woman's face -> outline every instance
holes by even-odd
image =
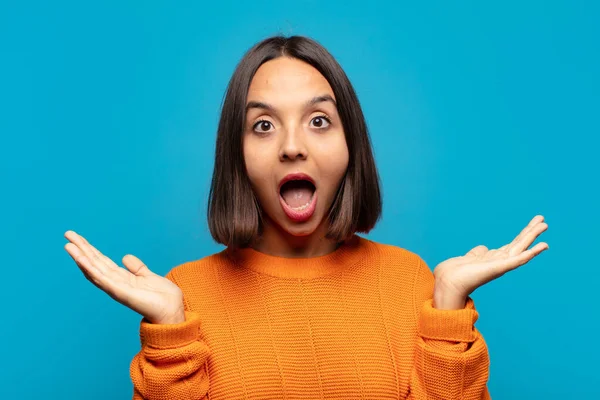
[[[250,83],[246,106],[246,121],[243,138],[244,160],[251,184],[263,211],[265,237],[277,230],[295,236],[305,236],[315,234],[324,235],[328,227],[326,216],[348,166],[349,155],[342,124],[337,112],[333,91],[327,80],[312,66],[296,58],[280,57],[262,64]],[[296,181],[285,184],[280,188],[282,181],[291,174],[306,174],[295,176]]]

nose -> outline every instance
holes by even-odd
[[[285,130],[282,140],[279,157],[280,161],[302,159],[306,159],[308,155],[307,148],[305,144],[302,129],[297,129],[291,128]]]

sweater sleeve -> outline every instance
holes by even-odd
[[[200,317],[196,312],[190,312],[187,302],[184,301],[185,313],[185,321],[178,324],[153,324],[143,318],[140,323],[140,333],[141,349],[134,357],[130,365],[130,375],[134,387],[133,400],[206,399],[209,386],[209,379],[206,365],[210,352],[206,344],[199,339]],[[165,277],[177,284],[171,270]]]
[[[433,308],[433,298],[434,278],[432,272],[423,260],[419,257],[419,264],[415,279],[414,304],[417,321],[417,331],[414,363],[410,381],[410,393],[408,398],[412,400],[440,399],[449,400],[491,400],[487,385],[489,370],[489,357],[487,347],[482,335],[474,326],[478,316],[472,298],[468,297],[465,308],[457,310],[442,310]]]

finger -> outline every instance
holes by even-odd
[[[93,283],[97,286],[99,286],[100,282],[103,278],[103,274],[91,261],[83,252],[79,247],[72,243],[66,243],[65,248],[69,254],[83,273],[87,279]]]
[[[546,242],[542,242],[537,244],[532,248],[525,251],[515,257],[515,262],[517,265],[517,267],[523,265],[528,262],[536,256],[542,252],[548,249],[549,247]]]
[[[106,274],[106,270],[110,270],[117,271],[122,277],[126,277],[119,271],[125,271],[117,265],[93,246],[82,236],[73,231],[67,231],[64,236],[80,248],[89,260],[101,271]]]
[[[73,231],[70,230],[66,232],[64,236],[74,244],[78,246],[87,257],[91,259],[94,255],[98,255],[100,252],[94,247],[90,245],[84,237]]]
[[[466,254],[467,256],[471,255],[472,256],[479,257],[483,255],[488,252],[488,248],[487,247],[483,245],[479,245],[472,249]]]
[[[489,268],[493,270],[496,277],[500,276],[507,272],[515,269],[527,263],[533,258],[542,252],[549,248],[548,243],[542,242],[537,244],[532,248],[528,250],[524,251],[516,256],[492,261],[491,260]]]
[[[542,233],[548,228],[548,224],[542,222],[534,226],[517,242],[510,248],[509,253],[510,256],[515,256],[519,254],[528,249],[531,245],[537,238]]]
[[[127,292],[126,284],[129,282],[123,280],[121,276],[114,271],[109,269],[103,270],[98,269],[94,263],[83,253],[81,249],[72,243],[66,243],[65,248],[80,268],[87,280],[91,282],[100,289],[107,293],[111,297],[117,301],[121,302]],[[129,275],[132,274],[122,269],[121,270]]]
[[[98,250],[92,245],[82,236],[81,239],[85,245],[89,247],[91,251],[94,256],[93,259],[96,260],[109,269],[117,272],[119,271],[126,272],[120,266],[115,263],[108,257]]]
[[[103,271],[108,268],[105,264],[100,252],[96,248],[92,246],[80,235],[73,231],[68,231],[65,233],[65,237],[78,247],[81,251],[98,270]]]
[[[137,276],[141,276],[154,275],[154,274],[140,259],[133,255],[129,254],[124,256],[122,260],[126,268],[132,273]]]
[[[544,217],[541,215],[536,215],[521,232],[517,235],[513,241],[509,244],[507,249],[510,254],[512,250],[512,249],[522,242],[523,239],[535,226],[544,221]]]

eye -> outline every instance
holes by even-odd
[[[312,122],[314,127],[320,129],[324,129],[328,127],[331,123],[331,122],[330,118],[325,115],[320,115],[315,117],[310,121]]]
[[[253,126],[253,130],[259,133],[264,133],[268,132],[270,127],[272,127],[272,123],[270,121],[264,120],[258,120]]]

